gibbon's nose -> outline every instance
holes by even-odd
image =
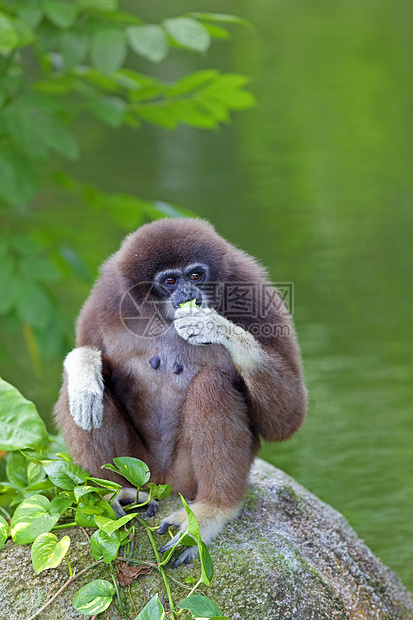
[[[179,308],[182,304],[195,299],[196,305],[201,307],[202,301],[202,296],[200,292],[196,287],[190,285],[185,287],[175,292],[174,297],[174,307]]]

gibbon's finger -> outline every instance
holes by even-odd
[[[198,549],[197,545],[193,545],[195,546],[187,547],[172,563],[172,568],[176,569],[179,565],[184,564],[186,565],[196,557],[198,553]]]
[[[175,536],[162,546],[159,548],[159,552],[162,554],[171,549],[178,542],[179,542],[181,532],[178,532]]]

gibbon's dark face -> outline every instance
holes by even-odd
[[[183,303],[195,299],[197,305],[204,308],[218,305],[215,300],[216,294],[213,290],[217,282],[223,282],[227,256],[236,250],[216,233],[212,226],[204,221],[184,218],[175,220],[165,219],[144,225],[125,239],[119,251],[114,255],[113,259],[116,270],[124,279],[124,283],[138,305],[162,302],[162,314],[170,320],[174,319],[176,309]]]
[[[194,299],[198,307],[208,307],[208,297],[202,289],[202,285],[209,283],[209,269],[207,265],[198,261],[182,268],[175,268],[165,269],[157,273],[154,278],[154,287],[157,292],[165,302],[165,313],[169,318],[173,318],[174,313],[182,304]]]

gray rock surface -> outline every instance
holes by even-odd
[[[251,471],[249,487],[243,511],[210,547],[215,573],[211,587],[204,591],[233,620],[413,620],[413,603],[410,595],[397,578],[363,543],[340,514],[307,491],[283,472],[257,458]],[[67,564],[36,575],[31,564],[29,546],[19,546],[9,541],[0,552],[0,620],[27,620],[68,580]],[[105,566],[99,565],[78,578],[39,616],[40,620],[65,620],[85,617],[74,611],[71,603],[78,588],[94,578],[111,578]],[[137,579],[128,587],[122,589],[129,615],[133,619],[146,601],[157,592],[167,608],[167,598],[160,575],[155,572]],[[84,531],[77,528],[57,533],[59,539],[67,532],[72,541],[68,556],[72,565],[78,572],[93,562]],[[146,534],[141,535],[134,556],[145,561],[153,561],[153,555]],[[173,577],[182,582],[200,567],[197,559],[193,564],[170,572]],[[163,501],[158,515],[152,520],[155,524],[178,503],[177,497]],[[187,592],[172,582],[174,599],[181,601]],[[106,617],[117,620],[121,617],[112,605]],[[154,535],[159,544],[165,539]]]

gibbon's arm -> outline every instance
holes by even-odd
[[[100,351],[85,346],[73,349],[66,357],[64,361],[64,369],[67,375],[69,406],[70,413],[78,427],[89,432],[93,428],[100,428],[102,423],[103,409],[103,397],[104,387],[102,375],[102,359]]]
[[[259,434],[267,441],[278,441],[289,438],[301,425],[304,419],[306,410],[306,389],[303,381],[298,349],[293,333],[283,337],[279,352],[263,345],[250,333],[227,319],[212,309],[194,308],[181,308],[176,311],[174,325],[179,335],[192,344],[197,345],[214,343],[224,345],[229,352],[235,366],[247,387],[253,423]]]

